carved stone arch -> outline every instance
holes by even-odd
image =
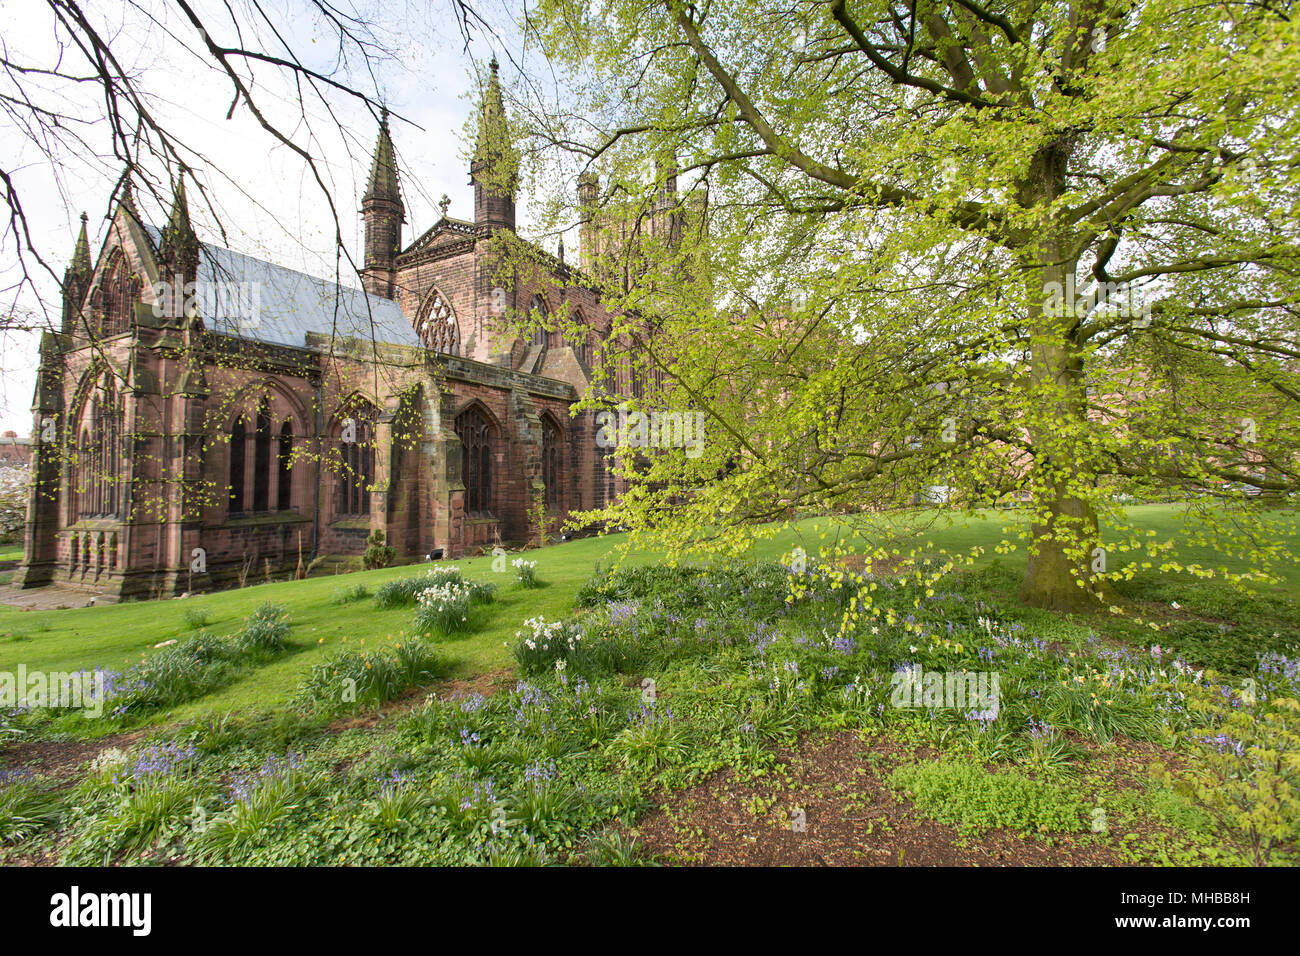
[[[85,518],[121,517],[125,499],[123,491],[127,437],[125,428],[126,390],[113,369],[101,359],[96,359],[86,370],[74,391],[72,403],[68,407],[68,422],[64,432],[69,444],[68,518],[71,522]]]
[[[268,398],[272,419],[278,422],[288,415],[293,419],[296,435],[307,436],[311,430],[309,425],[313,417],[294,391],[279,379],[274,377],[267,377],[249,383],[236,391],[231,401],[220,410],[223,415],[222,424],[227,432],[235,420],[242,416],[249,422],[256,414],[263,397]]]
[[[495,452],[502,433],[499,424],[484,403],[473,398],[457,411],[454,418],[454,429],[460,440],[462,457],[461,480],[465,487],[465,512],[471,515],[492,515],[496,509]]]
[[[480,398],[470,398],[454,410],[453,420],[458,419],[468,411],[475,408],[487,421],[490,426],[495,430],[498,435],[503,434],[500,420],[486,404]]]
[[[100,358],[96,358],[83,373],[73,390],[71,400],[68,404],[67,409],[68,421],[72,427],[67,429],[68,434],[75,434],[76,430],[75,426],[80,420],[91,394],[97,386],[106,369],[104,361]]]
[[[434,288],[426,295],[417,312],[415,329],[426,347],[435,352],[453,355],[460,355],[461,339],[458,319],[449,301],[438,289]]]
[[[117,245],[109,252],[90,297],[93,317],[92,328],[100,335],[106,336],[119,334],[130,330],[133,320],[135,302],[140,299],[142,285],[139,275],[135,273],[122,245]]]
[[[541,410],[539,417],[544,425],[549,424],[559,436],[562,441],[567,433],[567,428],[560,418],[550,408]]]

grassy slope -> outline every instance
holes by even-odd
[[[377,610],[369,597],[343,606],[331,603],[336,591],[364,583],[372,592],[384,581],[421,572],[418,566],[262,585],[177,601],[145,602],[71,610],[36,612],[0,607],[0,671],[14,671],[21,662],[30,670],[64,671],[96,666],[121,667],[138,659],[158,643],[192,633],[183,616],[187,610],[201,609],[210,615],[209,631],[220,634],[233,633],[255,607],[267,601],[287,605],[293,621],[293,652],[223,690],[175,710],[173,720],[205,713],[277,707],[292,695],[302,674],[323,653],[343,646],[374,645],[399,637],[412,618],[411,609]],[[455,562],[473,578],[497,583],[498,602],[478,611],[481,626],[469,635],[443,644],[456,676],[466,677],[508,667],[512,661],[504,644],[526,618],[540,615],[552,620],[569,612],[577,588],[592,574],[595,563],[625,539],[622,534],[565,543],[530,552],[543,587],[528,592],[515,587],[512,573],[493,573],[490,556]],[[1002,528],[1018,520],[1000,513],[947,526],[946,520],[925,531],[922,540],[952,551],[983,544],[990,551],[1003,537]],[[800,542],[811,553],[822,540],[823,531],[833,536],[844,529],[835,521],[812,519],[754,546],[755,557],[777,557]],[[1165,536],[1176,532],[1179,507],[1160,505],[1133,509],[1134,521]],[[1241,571],[1241,565],[1209,549],[1193,549],[1188,559]],[[1284,569],[1285,582],[1276,590],[1294,595],[1300,592],[1300,567]],[[1024,567],[1022,551],[996,559],[1012,569]],[[1300,534],[1292,537],[1292,547],[1300,547]],[[644,553],[631,560],[650,560]],[[987,553],[981,565],[995,559]]]

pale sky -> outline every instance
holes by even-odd
[[[328,204],[304,162],[261,129],[242,102],[227,121],[233,95],[230,81],[180,45],[198,43],[195,32],[165,0],[137,0],[163,24],[149,23],[139,10],[108,3],[84,4],[89,19],[107,36],[115,55],[153,97],[149,107],[167,129],[204,157],[197,165],[233,249],[324,277],[335,277],[334,231]],[[340,5],[375,23],[375,38],[397,56],[374,64],[374,82],[359,72],[339,78],[369,93],[376,85],[395,116],[391,123],[406,206],[405,244],[428,228],[438,216],[437,202],[444,193],[451,199],[450,215],[473,219],[473,191],[468,182],[466,127],[478,97],[476,73],[495,52],[501,61],[503,82],[513,83],[522,52],[511,48],[515,4],[510,0],[477,0],[474,8],[491,23],[495,36],[480,26],[467,52],[447,0],[346,0]],[[38,250],[60,277],[74,249],[81,210],[88,212],[92,259],[104,237],[108,198],[121,170],[108,142],[103,100],[88,84],[50,83],[40,104],[90,122],[81,134],[101,156],[67,155],[56,167],[16,126],[20,118],[0,109],[0,168],[11,174]],[[363,103],[338,92],[327,96],[342,128],[334,124],[319,101],[308,101],[310,130],[297,122],[298,96],[283,74],[268,66],[257,66],[252,91],[259,108],[315,157],[335,198],[345,243],[359,263],[362,231],[358,210],[378,126]],[[39,334],[19,332],[0,338],[0,429],[29,434]],[[42,0],[0,0],[0,42],[5,58],[52,69],[58,60],[52,15]],[[0,228],[0,309],[34,313],[36,325],[59,324],[58,284],[36,262],[27,262],[38,292],[13,290],[20,274],[12,230]],[[307,66],[328,73],[334,64],[328,35],[303,0],[272,0],[262,3]],[[200,240],[221,242],[213,218],[191,187],[189,205]],[[208,0],[196,6],[219,44],[231,40],[221,33],[224,5]],[[145,219],[161,226],[165,213],[137,182],[137,200]],[[75,49],[63,50],[63,70],[84,73],[84,61]],[[528,229],[527,197],[520,196],[520,231]],[[13,81],[0,76],[2,92],[13,94]],[[356,275],[343,272],[342,282],[356,286]],[[248,47],[270,50],[245,38]]]

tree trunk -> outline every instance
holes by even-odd
[[[1019,597],[1028,605],[1053,610],[1078,610],[1095,603],[1092,584],[1095,570],[1103,570],[1105,556],[1097,551],[1098,531],[1096,511],[1086,496],[1095,485],[1096,468],[1083,438],[1088,411],[1084,375],[1084,354],[1076,339],[1077,317],[1072,297],[1061,300],[1062,309],[1049,305],[1048,283],[1054,283],[1063,294],[1072,287],[1076,263],[1066,252],[1068,241],[1054,240],[1046,229],[1027,272],[1026,287],[1033,338],[1025,403],[1026,425],[1033,448],[1033,514],[1031,522],[1032,543]]]
[[[1036,503],[1040,509],[1046,508],[1046,521],[1034,521],[1031,526],[1033,541],[1020,591],[1020,599],[1031,606],[1058,611],[1082,610],[1094,603],[1092,588],[1092,569],[1096,553],[1085,545],[1097,539],[1096,513],[1088,503],[1077,498],[1058,498],[1050,501]],[[1085,543],[1082,556],[1066,552],[1078,549],[1080,539]]]

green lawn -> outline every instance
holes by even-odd
[[[279,707],[292,695],[302,675],[322,654],[343,647],[372,647],[398,637],[412,621],[411,609],[377,610],[371,598],[340,605],[332,602],[336,592],[364,583],[372,593],[382,582],[422,571],[416,566],[261,585],[186,599],[39,612],[0,607],[0,671],[13,671],[22,663],[30,670],[69,671],[100,666],[122,668],[149,653],[155,644],[193,633],[183,617],[187,611],[204,611],[211,617],[207,629],[220,635],[235,632],[256,606],[268,602],[287,605],[293,622],[293,649],[284,657],[249,674],[223,690],[174,710],[171,720],[205,713]],[[558,544],[530,552],[543,586],[531,591],[516,587],[512,571],[493,573],[491,556],[456,562],[472,579],[497,583],[497,602],[478,610],[481,626],[467,636],[441,642],[455,677],[468,677],[512,666],[506,644],[525,619],[540,615],[552,620],[568,614],[578,587],[593,573],[596,562],[626,540],[625,534]],[[1023,551],[995,557],[992,549],[1004,537],[1003,528],[1022,521],[1011,513],[993,513],[972,519],[939,517],[915,539],[918,545],[958,552],[980,544],[987,549],[979,565],[997,560],[1014,571],[1024,567]],[[800,544],[810,553],[846,531],[842,523],[833,519],[810,519],[754,545],[754,557],[774,558]],[[1134,508],[1131,516],[1138,525],[1163,537],[1177,533],[1179,506],[1157,505]],[[1243,564],[1209,547],[1189,549],[1188,559],[1232,570],[1244,570]],[[1276,593],[1300,594],[1300,568],[1290,567]],[[1300,547],[1293,521],[1290,546]],[[849,546],[861,548],[861,541],[851,538]],[[629,560],[651,560],[645,553]]]
[[[341,605],[332,603],[337,592],[363,583],[372,592],[386,580],[422,573],[420,565],[268,584],[177,600],[144,602],[54,611],[27,611],[0,607],[0,670],[13,670],[21,663],[47,671],[68,671],[97,666],[122,667],[140,659],[158,643],[193,633],[183,617],[188,610],[208,613],[208,630],[221,635],[236,632],[252,609],[268,601],[288,607],[294,628],[290,653],[219,692],[174,711],[173,718],[256,707],[275,708],[292,695],[304,671],[324,653],[343,647],[377,646],[397,637],[411,624],[412,609],[377,610],[371,597]],[[497,601],[477,611],[485,625],[470,635],[441,642],[456,676],[469,676],[507,667],[511,659],[504,644],[525,619],[538,615],[553,619],[569,612],[577,587],[592,574],[596,560],[612,546],[613,538],[569,542],[529,553],[536,562],[541,587],[528,591],[515,586],[513,572],[493,573],[491,556],[454,562],[474,579],[497,583]]]

